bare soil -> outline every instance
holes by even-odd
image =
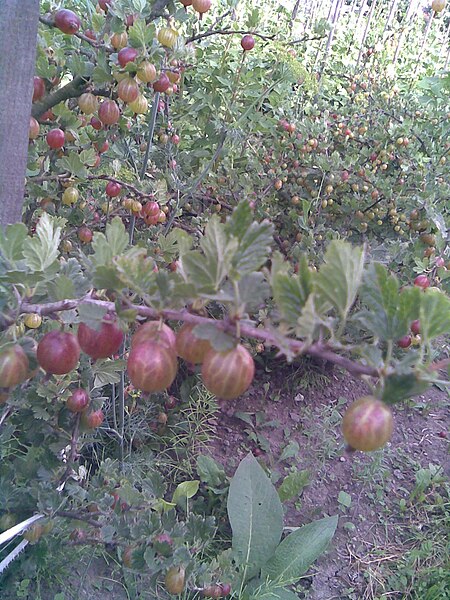
[[[264,422],[258,429],[269,443],[271,452],[264,452],[259,458],[282,473],[291,465],[310,471],[310,481],[298,502],[290,502],[284,522],[289,526],[299,526],[326,515],[340,514],[338,529],[330,549],[317,563],[311,576],[304,581],[304,592],[299,596],[314,600],[343,600],[381,597],[401,599],[408,598],[409,589],[386,590],[386,596],[375,596],[383,590],[382,562],[399,560],[410,548],[408,531],[410,527],[426,527],[426,522],[421,523],[421,516],[408,509],[402,514],[398,506],[402,498],[408,504],[415,487],[417,470],[439,464],[447,478],[450,473],[448,430],[450,422],[450,407],[447,393],[434,388],[413,401],[394,407],[395,430],[391,441],[386,449],[370,454],[349,451],[345,446],[340,430],[340,420],[346,406],[369,391],[366,384],[336,370],[317,367],[311,378],[311,365],[303,372],[297,367],[287,367],[259,378],[258,386],[244,399],[221,404],[221,436],[210,446],[211,453],[231,474],[249,449],[258,447],[249,437],[249,427],[236,415],[236,411],[265,414]],[[288,443],[298,442],[299,451],[297,456],[282,463],[274,463]],[[337,500],[341,491],[350,496],[351,504],[347,507]],[[273,427],[263,425],[272,421],[277,424]]]

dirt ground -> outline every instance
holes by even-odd
[[[428,469],[430,465],[441,466],[443,474],[448,477],[450,473],[448,430],[450,422],[450,407],[448,394],[434,387],[422,396],[394,408],[395,430],[387,449],[366,455],[358,452],[351,452],[345,447],[340,430],[341,416],[347,404],[370,391],[363,381],[353,379],[337,370],[324,370],[318,367],[312,377],[310,368],[303,373],[298,367],[284,368],[281,372],[266,374],[258,380],[267,379],[245,399],[222,405],[221,431],[225,431],[225,439],[218,438],[211,447],[212,455],[232,473],[239,460],[258,445],[251,440],[260,431],[270,446],[270,451],[261,453],[261,459],[283,474],[290,465],[309,472],[309,484],[305,487],[299,502],[290,504],[286,516],[286,526],[299,526],[326,515],[340,514],[338,529],[330,549],[316,564],[312,576],[306,579],[300,596],[313,600],[343,600],[381,597],[392,598],[408,598],[408,589],[389,590],[382,596],[384,584],[382,562],[399,560],[410,547],[407,539],[409,527],[421,527],[421,515],[406,509],[402,515],[399,507],[402,500],[408,504],[416,487],[416,473],[421,468]],[[259,427],[252,428],[235,415],[237,410],[247,413],[263,413],[264,417]],[[298,443],[297,456],[273,465],[273,457],[280,457],[287,444]]]

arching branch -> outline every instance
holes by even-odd
[[[76,76],[73,80],[61,88],[43,98],[41,102],[33,104],[32,111],[31,113],[33,117],[38,118],[48,110],[60,103],[71,98],[76,98],[82,95],[86,89],[87,85],[89,84],[89,80],[81,76]]]

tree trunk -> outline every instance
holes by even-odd
[[[29,122],[31,111],[39,13],[39,0],[0,0],[0,227],[21,220],[24,193],[28,146]]]

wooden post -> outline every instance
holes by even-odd
[[[32,99],[39,14],[39,0],[28,0],[24,2],[15,0],[0,0],[0,227],[21,220],[24,194],[28,146],[28,138]]]

